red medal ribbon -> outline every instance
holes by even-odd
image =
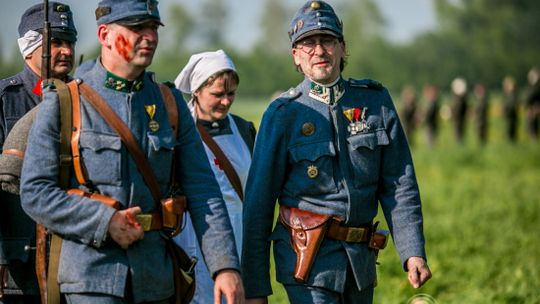
[[[360,116],[360,109],[358,108],[354,108],[354,121],[358,121]]]

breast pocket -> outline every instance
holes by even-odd
[[[389,140],[385,129],[378,129],[373,132],[365,133],[361,133],[347,138],[349,148],[349,152],[355,177],[354,180],[354,184],[357,188],[364,184],[378,181],[381,158],[381,148],[389,144]]]
[[[148,132],[147,134],[149,141],[149,161],[155,173],[159,183],[165,185],[169,183],[170,179],[171,165],[172,165],[173,149],[177,142],[171,129],[165,129],[157,132]]]
[[[83,130],[81,134],[80,145],[82,158],[88,174],[88,178],[95,184],[106,184],[119,186],[121,183],[121,149],[122,145],[120,137],[116,135],[87,130]]]
[[[286,188],[296,195],[319,195],[337,192],[337,187],[334,178],[333,161],[336,155],[335,148],[332,142],[318,142],[299,145],[289,149],[291,170],[287,182]]]

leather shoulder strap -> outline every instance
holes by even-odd
[[[162,96],[164,100],[165,107],[168,115],[168,119],[174,135],[176,139],[178,132],[178,111],[176,101],[172,93],[170,88],[166,85],[160,83],[159,86]]]
[[[204,127],[200,124],[196,124],[202,139],[204,142],[210,149],[216,157],[224,171],[225,174],[236,192],[243,202],[243,192],[239,176],[230,162],[222,150],[219,146],[208,133]]]
[[[122,141],[134,159],[138,169],[151,192],[156,204],[158,204],[162,196],[160,192],[159,185],[156,177],[149,163],[128,126],[123,122],[109,105],[105,102],[101,96],[85,83],[80,83],[79,88],[81,93],[85,98],[96,110],[110,126],[114,130],[118,133]]]
[[[75,176],[80,184],[85,185],[91,188],[90,182],[87,176],[87,172],[81,157],[80,152],[79,145],[81,129],[80,95],[78,85],[78,80],[74,80],[76,81],[72,81],[67,85],[71,93],[72,119],[71,142],[71,150]]]
[[[66,83],[58,79],[53,79],[59,99],[60,113],[60,142],[59,153],[60,161],[59,184],[64,189],[68,187],[71,162],[71,153],[70,142],[72,126],[72,97]]]

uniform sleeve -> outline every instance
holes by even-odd
[[[225,269],[240,269],[239,261],[232,228],[220,189],[211,168],[202,142],[186,104],[176,90],[174,90],[176,99],[180,101],[178,105],[179,113],[178,157],[176,161],[179,165],[179,179],[182,188],[188,200],[188,207],[196,234],[207,266],[212,277],[219,271]]]
[[[4,108],[4,97],[3,92],[0,91],[0,152],[4,151],[3,150],[3,146],[5,141],[7,131],[6,126]]]
[[[66,238],[99,247],[108,232],[108,224],[115,210],[97,201],[76,195],[69,195],[60,186],[58,182],[59,168],[59,106],[58,95],[53,91],[44,92],[44,99],[37,114],[29,134],[21,176],[21,201],[23,209],[32,219]]]
[[[285,130],[286,122],[281,117],[280,113],[283,109],[276,106],[275,102],[264,114],[256,140],[255,147],[246,187],[246,195],[243,210],[243,230],[242,267],[243,281],[245,289],[246,298],[264,297],[272,293],[269,273],[270,265],[270,235],[273,227],[275,204],[283,184],[287,158]]]
[[[409,257],[416,256],[425,257],[423,226],[423,221],[420,196],[412,159],[410,151],[404,132],[389,94],[385,89],[382,113],[388,135],[390,139],[389,145],[383,148],[381,163],[380,200],[385,217],[391,231],[399,256],[404,266]]]

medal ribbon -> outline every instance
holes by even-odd
[[[360,115],[361,110],[358,108],[354,108],[354,120],[355,122],[359,121]]]

